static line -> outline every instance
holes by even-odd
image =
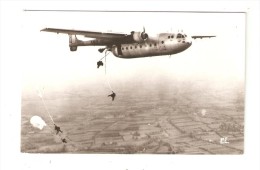
[[[112,92],[113,90],[111,86],[107,77],[106,75],[106,80],[109,87]]]
[[[45,109],[47,112],[50,118],[53,123],[54,125],[55,123],[47,108],[44,100],[43,101],[43,97],[41,97],[41,99],[45,108]]]
[[[113,90],[107,77],[107,73],[106,69],[107,65],[106,57],[107,55],[105,57],[105,75],[106,81],[111,91],[113,91]],[[109,53],[108,52],[108,54],[109,54]]]
[[[37,92],[38,90],[38,95],[41,99],[43,103],[44,107],[48,114],[50,118],[54,125],[55,123],[50,113],[49,112],[47,107],[43,98],[43,92],[44,88],[41,89],[43,90],[39,90],[38,88]]]

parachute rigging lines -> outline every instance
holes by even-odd
[[[54,125],[55,123],[47,107],[46,108],[46,104],[43,98],[43,91],[38,90],[38,95],[41,99],[43,103],[45,109],[48,114],[49,117],[53,123]],[[44,89],[45,88],[41,89],[44,90]]]
[[[49,126],[49,125],[45,123],[43,126],[37,128],[41,129],[45,126],[48,126],[46,127],[50,128],[52,134],[56,136],[59,136],[60,139],[64,144],[68,142],[66,141],[70,141],[70,144],[78,149],[80,148],[85,149],[86,149],[86,147],[83,147],[83,143],[71,140],[66,134],[63,134],[63,132],[61,130],[55,133],[56,128],[53,130],[52,126]],[[40,97],[44,107],[48,116],[51,120],[53,124],[54,127],[56,127],[56,126],[55,122],[53,118],[46,105],[43,94],[44,90],[44,88],[37,90],[38,96]],[[110,90],[114,93],[109,80],[108,78],[107,71],[107,62],[106,58],[109,53],[109,52],[106,51],[105,56],[101,58],[100,62],[104,57],[105,59],[105,74],[106,82],[109,87]],[[88,149],[88,146],[87,148]]]
[[[83,147],[81,142],[76,142],[72,140],[65,134],[60,130],[61,133],[58,133],[51,127],[47,124],[45,122],[41,117],[37,116],[33,116],[30,123],[35,127],[41,129],[41,131],[43,127],[46,126],[50,129],[52,134],[55,136],[59,136],[59,137],[63,144],[66,144],[68,140],[69,142],[70,140],[70,145],[73,146],[79,150],[80,149],[86,149],[86,147]],[[38,94],[38,95],[41,99],[43,103],[45,109],[55,128],[56,125],[47,107],[43,97],[43,92],[44,88],[41,89],[43,90],[37,90]]]

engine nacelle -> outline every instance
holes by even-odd
[[[138,43],[144,42],[144,41],[148,39],[148,34],[144,32],[133,32],[131,33],[134,41]]]
[[[69,43],[70,51],[77,51],[77,43],[78,39],[77,39],[76,35],[69,35]]]
[[[70,51],[77,51],[77,46],[73,46],[75,47],[70,47]]]

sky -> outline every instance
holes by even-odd
[[[220,81],[231,81],[235,82],[239,81],[243,83],[245,72],[245,14],[241,13],[186,13],[162,12],[154,13],[150,12],[144,13],[100,13],[68,12],[22,12],[22,42],[28,48],[23,48],[25,56],[21,59],[23,87],[31,89],[39,86],[62,87],[77,83],[83,84],[88,82],[100,80],[104,78],[104,68],[96,69],[96,62],[105,54],[100,54],[97,50],[102,47],[79,47],[76,52],[70,52],[69,47],[69,37],[65,34],[60,34],[40,32],[40,30],[47,27],[85,30],[92,31],[129,33],[132,31],[142,31],[144,26],[148,35],[154,35],[164,32],[175,32],[182,31],[190,36],[195,35],[215,35],[217,38],[205,39],[198,39],[194,40],[192,46],[184,52],[170,56],[164,56],[135,59],[123,59],[117,58],[111,54],[107,58],[107,62],[106,73],[115,84],[118,81],[134,81],[138,79],[145,81],[155,75],[161,78],[168,79],[172,77],[183,80],[191,79],[200,80],[218,79]],[[79,36],[79,39],[83,40],[87,38]]]
[[[243,2],[221,1],[210,3],[205,1],[199,2],[176,2],[172,1],[158,2],[133,1],[129,2],[103,2],[99,1],[93,2],[75,2],[69,1],[65,2],[55,1],[45,2],[21,1],[0,1],[1,58],[1,87],[1,125],[1,146],[1,169],[50,169],[71,168],[85,169],[89,166],[93,169],[112,169],[119,170],[126,169],[130,170],[135,169],[170,169],[174,168],[185,169],[195,168],[216,170],[223,169],[245,169],[249,166],[259,170],[259,140],[259,95],[259,68],[259,1],[247,1]],[[123,60],[109,55],[107,70],[112,83],[138,77],[145,78],[156,74],[167,77],[173,75],[180,79],[186,80],[190,78],[198,79],[219,78],[227,80],[244,80],[242,75],[245,71],[244,65],[246,64],[246,113],[245,154],[240,156],[189,156],[185,155],[173,156],[162,155],[158,156],[141,155],[90,155],[20,154],[20,128],[21,90],[34,90],[36,86],[46,85],[50,87],[65,86],[80,83],[86,83],[94,78],[99,77],[97,81],[103,78],[105,70],[97,70],[96,61],[102,57],[97,51],[98,47],[86,47],[80,48],[74,53],[69,52],[67,36],[40,32],[42,28],[49,27],[68,28],[103,31],[111,30],[115,32],[124,32],[128,33],[133,30],[141,31],[144,25],[148,33],[182,29],[190,35],[195,34],[215,34],[216,38],[200,40],[195,40],[190,48],[182,53],[170,57],[166,56],[129,60]],[[129,9],[140,10],[146,9],[155,10],[161,9],[166,10],[237,11],[248,11],[247,22],[247,38],[246,63],[245,61],[243,37],[244,27],[243,15],[233,14],[169,14],[163,16],[159,14],[139,15],[103,15],[78,13],[72,14],[38,13],[23,12],[23,9],[105,9],[125,10]]]

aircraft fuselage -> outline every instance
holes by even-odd
[[[103,48],[98,49],[99,53],[110,51],[117,57],[122,58],[137,58],[154,56],[169,55],[179,53],[189,48],[192,44],[192,39],[202,38],[206,38],[217,37],[214,35],[194,35],[189,37],[182,32],[174,33],[161,33],[154,35],[146,33],[144,27],[142,32],[131,31],[131,34],[117,33],[110,33],[90,31],[69,29],[45,28],[40,31],[57,33],[57,34],[61,33],[69,35],[69,43],[70,51],[77,51],[78,46],[106,46]],[[77,39],[77,35],[83,36],[87,38],[91,38],[91,40],[81,40]],[[104,58],[108,54],[105,54]]]
[[[147,57],[151,56],[168,55],[175,54],[183,51],[190,47],[192,43],[191,42],[187,37],[177,38],[172,34],[166,33],[162,33],[157,36],[158,37],[153,37],[149,38],[145,41],[142,43],[122,44],[121,47],[121,51],[119,50],[120,46],[113,46],[112,51],[115,56],[121,58],[130,58]]]
[[[147,57],[152,56],[169,55],[178,53],[183,51],[189,48],[192,44],[191,39],[184,34],[178,33],[179,34],[167,33],[162,33],[155,36],[150,36],[145,40],[141,42],[131,43],[127,43],[127,41],[122,42],[113,40],[114,41],[106,40],[101,40],[97,39],[88,41],[84,41],[78,40],[73,44],[70,44],[71,47],[76,46],[98,46],[107,45],[108,49],[117,57],[122,58],[127,58],[125,59],[132,58]],[[130,39],[129,42],[131,41]]]

